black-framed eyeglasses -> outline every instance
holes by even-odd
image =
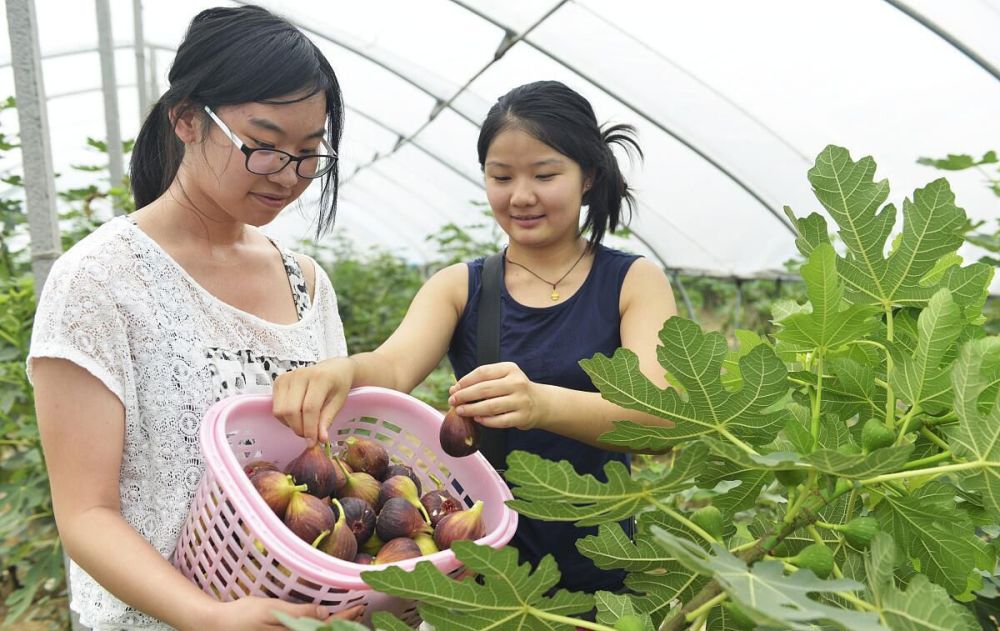
[[[205,110],[212,119],[245,156],[245,166],[249,172],[260,175],[271,175],[282,171],[285,167],[294,162],[296,174],[301,178],[314,179],[321,177],[329,172],[335,166],[337,159],[336,153],[325,140],[321,138],[322,145],[330,154],[313,154],[302,156],[295,156],[284,151],[270,148],[250,148],[237,136],[233,133],[223,121],[213,112],[209,106],[204,106]]]

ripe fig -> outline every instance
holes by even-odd
[[[445,416],[439,431],[439,438],[442,449],[448,454],[454,457],[465,457],[477,451],[479,446],[479,425],[471,418],[458,415],[454,408],[450,408]]]
[[[480,500],[475,503],[471,509],[454,512],[443,517],[434,530],[433,538],[440,550],[449,549],[455,540],[477,540],[485,534],[485,524],[482,517],[483,502]]]
[[[358,543],[345,518],[345,511],[337,499],[331,500],[339,516],[331,529],[320,534],[314,544],[318,549],[331,556],[348,561],[353,561],[357,553]]]
[[[413,537],[414,542],[417,543],[422,555],[427,555],[435,553],[439,551],[439,549],[434,541],[432,535],[425,533],[419,533]]]
[[[338,459],[336,462],[341,466],[345,476],[345,482],[339,493],[340,498],[351,497],[355,497],[363,500],[372,506],[377,505],[380,493],[381,486],[378,480],[367,473],[358,471],[351,472],[345,467],[343,462]]]
[[[422,492],[422,485],[419,478],[410,466],[404,464],[392,463],[387,468],[383,480],[386,480],[396,475],[404,475],[412,480],[416,487],[418,497]]]
[[[375,529],[376,515],[371,506],[364,500],[354,497],[342,497],[340,502],[348,526],[355,536],[359,547],[363,545],[372,535]]]
[[[461,510],[462,506],[458,499],[447,491],[442,489],[429,491],[422,496],[420,500],[428,515],[431,525],[436,527],[440,521],[445,515]]]
[[[259,460],[249,461],[243,465],[243,469],[247,476],[251,477],[259,471],[265,470],[280,471],[280,468],[274,463],[270,461],[257,459]]]
[[[347,438],[344,442],[345,447],[341,457],[356,472],[363,471],[379,481],[383,478],[389,463],[388,453],[383,445],[374,440],[360,436],[353,435]]]
[[[421,556],[421,551],[417,544],[411,539],[407,537],[399,537],[386,542],[374,558],[374,564],[379,564],[390,563],[410,558],[415,558]]]
[[[430,518],[420,500],[417,487],[408,476],[393,476],[386,479],[381,486],[379,501],[379,511],[386,501],[394,497],[401,497],[418,509],[427,523],[430,523]]]
[[[309,493],[319,498],[328,498],[335,492],[338,479],[334,470],[335,465],[327,455],[322,444],[316,443],[312,447],[308,447],[298,456],[290,462],[286,468],[286,472],[293,476],[296,482],[308,485]]]
[[[284,517],[286,509],[291,498],[296,492],[307,491],[307,484],[295,485],[292,476],[275,470],[260,469],[251,478],[251,482],[264,501],[280,518]]]
[[[365,565],[373,565],[374,558],[372,555],[365,552],[358,552],[353,561],[355,563]]]
[[[323,531],[331,529],[335,521],[335,516],[333,510],[327,502],[305,492],[295,492],[288,504],[284,518],[285,524],[299,537],[311,545]]]
[[[387,499],[376,519],[376,532],[380,539],[387,542],[398,537],[411,537],[420,532],[430,533],[432,530],[419,511],[408,501],[399,497]]]

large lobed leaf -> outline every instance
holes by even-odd
[[[737,604],[760,624],[799,630],[814,629],[816,623],[831,623],[846,631],[885,631],[876,615],[835,607],[812,599],[809,595],[859,591],[864,586],[852,580],[821,580],[809,570],[803,570],[789,576],[784,575],[783,564],[779,561],[761,561],[750,567],[721,546],[715,544],[711,553],[688,541],[675,537],[659,528],[654,531],[659,542],[683,564],[691,570],[714,578]]]
[[[516,498],[506,503],[518,512],[526,516],[551,521],[572,521],[581,526],[598,525],[631,517],[659,498],[664,498],[687,488],[704,467],[707,448],[703,445],[695,444],[681,450],[669,472],[658,481],[634,480],[621,462],[613,461],[606,464],[604,470],[608,482],[601,482],[592,475],[579,475],[568,461],[552,462],[524,451],[514,451],[508,458],[507,481],[515,485],[513,492]]]
[[[742,386],[732,393],[723,386],[721,371],[729,353],[725,338],[717,332],[705,333],[691,321],[676,316],[667,320],[659,335],[658,360],[686,392],[686,398],[673,388],[660,389],[639,372],[637,355],[627,349],[618,349],[611,359],[599,354],[580,363],[605,399],[623,407],[640,411],[673,421],[674,427],[648,426],[622,421],[616,423],[616,429],[599,437],[602,442],[638,449],[660,449],[709,434],[730,434],[752,445],[766,445],[785,423],[785,411],[768,409],[788,394],[787,369],[768,345],[758,345],[738,360]]]
[[[951,363],[944,359],[960,335],[964,324],[961,312],[948,289],[942,288],[935,293],[921,313],[917,321],[917,344],[914,352],[903,357],[902,362],[889,374],[890,382],[902,399],[911,405],[919,405],[926,409],[927,402],[934,402],[940,406],[947,405],[951,398],[950,379]]]
[[[1000,515],[1000,396],[995,395],[982,406],[981,395],[991,386],[992,372],[991,366],[1000,358],[1000,338],[991,337],[965,343],[952,373],[955,411],[959,418],[958,425],[948,429],[948,442],[954,454],[980,466],[964,477],[964,487],[981,492],[988,508]]]
[[[529,564],[519,564],[517,551],[513,548],[495,549],[465,541],[457,541],[451,546],[457,557],[469,570],[480,575],[482,584],[475,580],[457,581],[440,572],[431,562],[420,562],[409,572],[398,567],[390,567],[383,570],[363,572],[360,576],[374,589],[395,596],[418,600],[421,617],[434,627],[440,629],[504,631],[518,629],[565,629],[565,624],[550,621],[536,615],[540,612],[562,616],[580,615],[594,608],[594,598],[590,595],[559,590],[552,597],[545,594],[559,582],[560,574],[551,556],[544,557],[533,573]]]
[[[838,233],[847,247],[845,256],[837,256],[837,267],[853,303],[882,306],[903,305],[921,306],[927,302],[939,286],[946,286],[956,292],[956,301],[965,306],[964,300],[977,301],[984,291],[983,280],[988,284],[989,266],[974,264],[964,268],[951,267],[942,276],[935,267],[941,259],[954,254],[963,242],[963,230],[968,220],[963,210],[954,205],[954,196],[947,181],[941,178],[914,192],[913,199],[905,199],[903,205],[904,220],[902,229],[889,254],[885,254],[888,238],[896,221],[896,208],[891,204],[882,207],[890,192],[886,180],[874,181],[876,164],[870,156],[854,162],[845,148],[828,146],[819,155],[808,176],[817,198],[839,227]],[[820,245],[828,242],[825,219],[815,213],[804,219],[793,219],[800,236],[796,243],[807,258]],[[926,281],[940,275],[940,284]]]

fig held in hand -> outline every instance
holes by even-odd
[[[334,469],[335,465],[327,455],[322,444],[316,443],[312,447],[308,447],[287,465],[286,472],[292,476],[298,484],[307,484],[309,493],[319,498],[326,498],[331,496],[335,491],[339,479]]]
[[[448,454],[454,457],[466,457],[479,449],[479,425],[471,418],[458,415],[455,408],[451,408],[445,416],[439,431],[439,439],[442,449]]]

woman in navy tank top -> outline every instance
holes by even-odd
[[[507,450],[525,450],[549,459],[570,461],[579,473],[603,477],[603,466],[612,459],[628,463],[628,454],[606,450],[596,439],[621,419],[661,425],[668,421],[621,408],[603,399],[579,364],[579,360],[627,346],[638,355],[641,371],[659,388],[668,385],[656,357],[659,329],[677,311],[664,271],[647,260],[602,246],[602,236],[622,223],[623,204],[631,210],[635,202],[610,146],[639,150],[631,125],[599,126],[589,101],[560,82],[546,81],[524,85],[501,97],[488,113],[478,140],[478,157],[484,173],[486,192],[495,219],[509,238],[501,274],[500,362],[477,367],[477,319],[484,259],[445,268],[428,280],[415,297],[405,318],[389,339],[373,352],[328,361],[280,376],[274,386],[275,415],[303,436],[326,440],[326,426],[340,407],[350,386],[377,385],[408,392],[421,382],[447,353],[458,378],[448,402],[460,413],[488,427],[505,428]],[[563,575],[559,587],[586,592],[621,589],[623,573],[602,571],[576,550],[576,540],[597,530],[521,517],[512,543],[533,566],[546,554],[553,554]]]

